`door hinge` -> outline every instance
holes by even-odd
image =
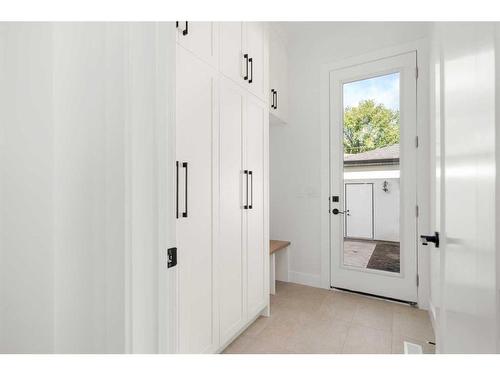
[[[418,79],[419,75],[419,70],[417,66],[415,69],[415,78]]]
[[[419,215],[419,207],[420,206],[416,205],[416,216],[418,219]]]
[[[419,138],[417,135],[415,138],[415,145],[417,149],[419,146]]]
[[[418,288],[419,285],[419,276],[417,273],[416,278],[416,284]]]

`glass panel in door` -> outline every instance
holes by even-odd
[[[400,157],[399,153],[400,133],[400,73],[398,72],[342,84],[343,100],[343,140],[344,156],[343,163],[344,193],[344,209],[343,232],[344,237],[343,256],[343,265],[360,269],[383,271],[395,273],[400,273]]]

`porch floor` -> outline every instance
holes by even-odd
[[[400,272],[400,246],[399,242],[382,241],[374,240],[354,239],[344,238],[344,265],[361,268],[373,269],[391,272]]]

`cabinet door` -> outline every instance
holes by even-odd
[[[243,55],[243,22],[220,22],[221,36],[221,70],[223,74],[236,82],[236,83],[241,84],[248,83],[243,78],[246,71],[245,61]]]
[[[279,53],[278,49],[280,48],[279,42],[272,32],[270,33],[269,52],[269,108],[270,114],[276,116],[277,112],[273,107],[274,101],[272,90],[278,91],[280,84],[279,59]]]
[[[191,22],[179,21],[177,29],[177,40],[179,44],[194,54],[198,57],[218,69],[218,46],[219,42],[218,23],[214,22]]]
[[[261,23],[257,22],[248,22],[243,24],[245,25],[245,32],[246,46],[244,49],[252,60],[249,70],[249,90],[255,95],[267,102],[269,96],[268,93],[268,86],[266,82],[268,76],[267,72],[268,66],[268,40],[265,26]]]
[[[176,159],[181,163],[178,168],[178,206],[179,216],[176,227],[178,253],[179,291],[179,350],[184,353],[201,353],[214,350],[216,343],[213,327],[215,319],[213,273],[214,258],[212,240],[212,132],[215,125],[216,92],[217,76],[213,69],[182,48],[177,48],[176,121]]]
[[[267,104],[256,99],[249,94],[246,107],[245,140],[246,158],[245,167],[253,173],[249,177],[249,203],[251,207],[247,210],[247,270],[248,316],[252,317],[260,311],[266,304],[266,282],[270,276],[265,274],[266,264],[269,260],[269,254],[265,254],[264,237],[264,167],[264,132],[268,126],[268,113]]]
[[[284,44],[275,33],[270,34],[269,63],[269,68],[270,74],[269,78],[270,86],[270,90],[273,89],[277,92],[274,96],[274,101],[271,93],[269,105],[271,117],[271,121],[278,123],[286,123],[288,120],[288,96],[287,57],[286,48]],[[274,102],[276,108],[270,108]]]
[[[243,213],[245,178],[243,171],[243,155],[242,142],[244,90],[228,79],[223,78],[221,83],[220,98],[220,117],[219,154],[220,158],[219,213],[219,235],[218,276],[220,311],[220,331],[221,345],[227,341],[243,327],[246,318],[245,309],[245,271],[244,267],[245,257],[243,242]]]

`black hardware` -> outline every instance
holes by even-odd
[[[249,175],[251,179],[251,186],[250,184],[251,188],[251,199],[249,207],[249,209],[252,209],[253,205],[253,172],[251,171],[249,171]]]
[[[176,218],[179,218],[179,161],[176,161]]]
[[[427,246],[429,241],[435,244],[435,248],[439,248],[439,242],[440,244],[439,237],[439,233],[437,232],[436,231],[434,236],[422,235],[420,236],[422,240],[422,244]]]
[[[275,90],[273,89],[271,90],[272,96],[272,103],[271,107],[272,109],[276,108],[274,107],[275,95],[274,97]]]
[[[388,185],[389,187],[389,185],[388,181],[384,181],[383,184],[382,190],[387,193],[389,190]]]
[[[332,196],[331,199],[332,202],[339,202],[339,196]]]
[[[184,161],[182,165],[184,169],[185,167],[185,210],[182,215],[184,217],[188,217],[188,163]]]
[[[188,21],[185,21],[185,28],[182,32],[183,36],[188,35]],[[179,28],[179,21],[176,21],[176,28]]]
[[[349,217],[349,210],[341,211],[339,209],[335,208],[332,211],[332,212],[334,215],[343,214],[347,214]]]
[[[167,268],[169,268],[173,267],[177,265],[177,249],[178,248],[175,247],[167,249]]]
[[[249,83],[252,83],[253,81],[253,58],[249,58],[250,66],[250,76]]]
[[[244,80],[248,80],[249,66],[249,58],[248,54],[244,54],[244,58],[246,61],[246,74],[243,78]]]
[[[277,109],[277,90],[273,89],[271,90],[272,94],[272,104],[271,108],[273,109]]]
[[[244,205],[244,209],[248,209],[249,205],[248,207],[248,170],[244,170],[244,173],[246,177],[246,204]]]

